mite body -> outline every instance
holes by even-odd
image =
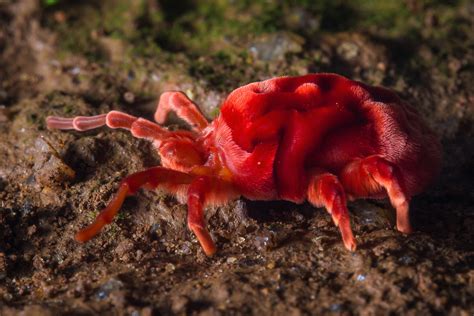
[[[340,229],[345,248],[356,250],[356,242],[351,229],[346,199],[388,197],[396,210],[398,230],[405,233],[412,231],[409,219],[409,202],[411,197],[421,192],[439,172],[441,160],[441,146],[436,136],[421,119],[417,112],[388,89],[370,86],[333,74],[312,74],[297,77],[279,77],[246,85],[233,91],[222,104],[220,115],[209,124],[195,104],[180,92],[165,92],[160,98],[155,117],[156,123],[115,111],[96,116],[70,118],[48,117],[47,124],[50,129],[63,129],[88,130],[103,126],[130,130],[133,136],[152,141],[161,157],[162,165],[126,177],[121,183],[117,194],[91,225],[78,233],[75,238],[80,241],[88,240],[98,233],[115,216],[127,195],[135,193],[141,187],[151,189],[162,187],[188,204],[188,226],[195,234],[206,254],[211,255],[217,250],[204,222],[204,207],[210,204],[223,204],[240,196],[255,200],[284,200],[301,203],[307,200],[316,207],[324,206]],[[169,131],[157,124],[163,124],[169,111],[173,111],[191,125],[192,131]]]

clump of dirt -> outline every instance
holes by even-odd
[[[449,1],[449,5],[436,1],[390,3],[366,1],[334,2],[255,1],[247,7],[237,2],[207,1],[140,1],[110,0],[95,2],[21,0],[0,3],[0,231],[0,315],[100,314],[109,313],[140,315],[168,314],[195,315],[248,314],[298,315],[303,314],[434,314],[467,315],[474,313],[474,182],[474,105],[474,18],[474,6],[468,1]],[[444,146],[444,167],[436,185],[411,201],[412,219],[416,232],[408,237],[395,231],[393,210],[387,201],[358,201],[348,205],[359,248],[354,254],[346,251],[328,214],[307,204],[239,200],[207,211],[206,219],[219,248],[216,256],[207,258],[186,226],[186,206],[162,192],[141,191],[127,200],[115,221],[93,240],[81,246],[72,239],[75,233],[93,220],[110,199],[123,176],[161,163],[151,145],[123,131],[100,129],[83,133],[48,131],[44,123],[47,115],[73,116],[99,114],[115,109],[151,119],[160,92],[167,90],[182,90],[198,103],[208,118],[218,115],[220,102],[239,85],[276,76],[331,71],[359,80],[392,88],[413,105],[439,134]],[[184,122],[171,118],[169,128],[182,128]]]

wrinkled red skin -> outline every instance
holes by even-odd
[[[305,198],[311,169],[322,169],[339,176],[344,168],[353,161],[377,154],[398,166],[404,180],[406,193],[411,196],[422,192],[439,172],[441,159],[441,147],[436,136],[421,119],[416,111],[401,100],[396,94],[385,88],[373,87],[333,74],[313,74],[299,77],[281,77],[249,84],[233,91],[221,107],[221,114],[213,123],[216,144],[222,149],[218,152],[232,173],[242,195],[250,199],[263,200],[281,199],[301,203]],[[363,190],[362,179],[353,179],[353,183],[345,186],[346,192],[350,192],[354,198],[376,198],[387,197],[383,189],[372,191]]]
[[[210,204],[221,204],[241,196],[254,200],[284,200],[301,203],[307,200],[314,205],[326,207],[340,229],[345,246],[350,250],[355,250],[356,244],[351,228],[345,198],[389,198],[397,213],[397,228],[404,233],[411,232],[409,217],[409,201],[411,197],[423,191],[439,172],[441,161],[441,146],[436,136],[421,119],[415,110],[402,101],[396,94],[384,88],[374,87],[333,74],[312,74],[298,77],[280,77],[249,84],[233,91],[222,104],[220,115],[209,125],[194,104],[179,92],[169,92],[162,95],[154,119],[159,123],[163,123],[168,112],[173,110],[193,127],[193,132],[182,131],[170,132],[151,122],[114,111],[94,117],[71,119],[48,117],[48,128],[86,130],[104,125],[130,130],[134,136],[151,140],[161,156],[163,167],[155,167],[132,175],[123,180],[118,193],[92,225],[80,232],[75,238],[84,242],[98,233],[117,213],[126,195],[132,194],[141,187],[153,189],[161,186],[188,203],[188,224],[200,242],[206,254],[211,255],[217,250],[204,224],[203,209]]]

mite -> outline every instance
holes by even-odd
[[[300,204],[307,200],[316,207],[325,207],[340,230],[344,246],[353,252],[357,245],[351,229],[347,200],[362,198],[380,199],[388,197],[396,212],[396,226],[401,233],[410,233],[412,229],[409,218],[409,204],[411,197],[423,191],[439,171],[441,162],[441,146],[436,136],[427,126],[416,111],[388,89],[370,86],[335,74],[322,73],[295,77],[278,77],[246,85],[231,92],[221,106],[220,115],[209,124],[196,105],[180,91],[165,92],[161,95],[154,118],[157,123],[116,111],[96,116],[68,118],[47,117],[47,127],[51,129],[84,131],[104,126],[129,130],[133,136],[151,141],[161,157],[161,165],[132,174],[122,180],[116,194],[92,224],[76,234],[76,241],[86,242],[100,232],[102,228],[113,220],[127,196],[135,193],[141,188],[150,189],[163,188],[188,206],[187,225],[194,233],[205,253],[210,256],[216,252],[216,247],[204,221],[204,208],[209,205],[220,205],[242,196],[251,200],[285,200]],[[161,126],[171,110],[191,126],[191,130],[169,131]]]

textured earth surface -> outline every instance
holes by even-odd
[[[82,315],[105,314],[130,315],[303,315],[308,314],[361,315],[474,315],[474,53],[474,3],[470,1],[318,1],[166,1],[132,1],[0,0],[0,315]],[[416,232],[406,237],[394,230],[394,212],[387,201],[357,201],[349,205],[359,249],[352,254],[344,249],[338,231],[325,210],[282,202],[257,202],[241,199],[207,212],[208,224],[218,245],[218,255],[207,259],[185,224],[186,207],[164,193],[142,191],[127,200],[119,217],[96,238],[82,246],[73,241],[74,232],[90,223],[114,193],[122,176],[160,163],[148,142],[135,139],[125,132],[100,129],[86,133],[47,131],[44,120],[47,115],[92,115],[115,109],[151,119],[158,95],[168,89],[181,89],[196,101],[209,119],[215,117],[226,94],[244,83],[285,75],[325,72],[334,72],[368,83],[392,88],[417,109],[439,135],[444,147],[444,167],[435,185],[411,201],[412,219]],[[168,128],[182,128],[184,123],[172,117]]]

